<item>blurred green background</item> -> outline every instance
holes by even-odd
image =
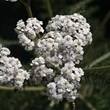
[[[64,15],[68,14],[72,14],[76,12],[81,14],[85,17],[86,17],[88,22],[91,26],[91,30],[93,34],[93,41],[92,45],[87,46],[85,49],[84,59],[79,66],[83,67],[81,68],[87,68],[91,66],[95,67],[106,66],[110,65],[110,0],[31,0],[31,5],[33,13],[33,16],[44,22],[44,28],[52,16],[54,16],[58,14]],[[80,95],[80,97],[75,101],[76,105],[76,110],[110,110],[110,68],[101,68],[103,69],[91,70],[87,70],[85,69],[85,75],[82,80],[81,83],[81,87],[79,91]],[[26,52],[22,46],[18,43],[17,34],[13,31],[16,26],[17,21],[20,19],[26,20],[28,18],[27,13],[23,5],[19,2],[11,3],[12,2],[7,2],[3,0],[0,0],[0,43],[7,47],[11,50],[11,55],[20,59],[25,68],[26,67],[27,67],[32,58],[34,58],[33,54],[30,52]],[[36,91],[32,92],[31,90],[30,92],[24,91],[19,91],[15,92],[15,91],[0,90],[0,110],[72,110],[72,103],[69,103],[65,100],[56,105],[52,105],[52,103],[48,100],[46,94],[45,96],[45,91],[40,92]],[[93,64],[96,61],[102,59],[100,62]]]

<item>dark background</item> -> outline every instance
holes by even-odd
[[[92,45],[86,47],[85,50],[84,60],[82,61],[80,66],[84,68],[85,66],[89,64],[94,60],[98,58],[104,54],[110,51],[110,0],[49,0],[52,9],[53,17],[57,14],[61,14],[65,15],[68,14],[72,14],[75,12],[80,13],[88,19],[86,20],[90,23],[91,27],[91,30],[93,34],[93,41]],[[33,54],[30,52],[26,52],[22,46],[18,43],[17,35],[14,30],[16,26],[17,21],[20,19],[26,20],[28,17],[27,13],[23,5],[19,2],[12,3],[1,0],[0,1],[0,43],[7,47],[11,50],[11,55],[20,59],[26,68],[26,66],[30,64],[29,63],[32,58],[33,58]],[[83,78],[81,83],[82,85],[80,91],[82,97],[76,100],[76,110],[110,110],[110,106],[109,108],[110,102],[110,71],[100,71],[96,72],[92,71],[94,72],[89,72],[85,73],[85,77]],[[16,91],[18,92],[0,90],[0,110],[63,110],[61,109],[68,110],[72,110],[72,103],[68,104],[66,100],[65,100],[59,104],[49,108],[49,104],[50,102],[45,95],[45,92],[22,92]],[[31,5],[33,13],[33,16],[44,22],[44,29],[48,21],[51,17],[51,16],[48,9],[47,2],[48,0],[31,0]],[[110,58],[105,61],[101,62],[98,66],[109,65],[110,63]]]

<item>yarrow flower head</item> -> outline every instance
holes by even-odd
[[[22,66],[20,61],[16,58],[12,57],[8,57],[9,54],[10,56],[10,50],[8,48],[4,47],[0,48],[0,84],[8,86],[14,86],[16,88],[21,88],[23,85],[24,81],[29,79],[30,77],[29,73],[25,70],[21,68]]]
[[[83,61],[83,57],[84,51],[83,47],[92,42],[92,35],[90,31],[90,26],[86,21],[86,19],[81,15],[76,13],[72,15],[65,15],[67,16],[62,15],[58,15],[52,18],[46,27],[47,34],[46,32],[43,36],[43,37],[38,39],[34,41],[35,45],[35,53],[38,57],[34,59],[30,65],[31,65],[31,70],[30,68],[29,72],[32,73],[32,77],[33,81],[37,84],[41,82],[43,78],[49,79],[50,81],[47,85],[47,94],[50,100],[54,100],[57,103],[65,98],[70,102],[74,102],[74,101],[78,96],[78,95],[77,91],[80,86],[80,82],[81,78],[84,74],[84,72],[82,68],[77,68],[75,64],[79,64],[82,59]],[[24,31],[24,23],[20,23],[22,24],[22,29],[20,30]]]
[[[76,13],[72,15],[65,15],[67,16],[61,15],[57,15],[50,20],[46,28],[46,29],[48,32],[51,31],[59,31],[63,36],[68,35],[72,36],[74,39],[78,39],[82,40],[83,44],[81,45],[84,46],[92,42],[92,35],[90,31],[90,25],[87,23],[85,18],[81,15],[77,13]]]
[[[91,43],[92,41],[92,35],[90,31],[90,26],[82,15],[76,13],[72,15],[57,15],[51,19],[46,27],[46,32],[45,34],[42,26],[43,25],[42,21],[37,20],[37,18],[27,18],[26,23],[22,20],[19,20],[17,23],[16,29],[15,29],[18,35],[19,42],[25,47],[25,50],[29,51],[34,49],[34,51],[37,57],[31,61],[30,65],[31,67],[28,72],[20,67],[22,67],[22,66],[19,60],[13,57],[9,57],[7,56],[11,54],[10,53],[9,49],[2,47],[0,50],[0,64],[1,62],[0,71],[0,83],[3,84],[13,86],[19,88],[23,86],[24,81],[29,79],[30,75],[31,75],[32,80],[37,84],[39,84],[43,79],[47,79],[48,82],[47,87],[47,94],[50,100],[54,100],[57,103],[65,98],[70,102],[74,102],[74,101],[78,96],[78,89],[80,86],[80,82],[81,78],[84,74],[84,72],[82,68],[77,68],[75,64],[79,64],[81,60],[83,60],[84,49],[83,49],[86,45]],[[40,36],[39,38],[39,33],[44,33],[41,38]]]
[[[78,89],[80,85],[79,83],[81,76],[85,75],[84,74],[83,70],[81,68],[77,68],[73,66],[75,65],[71,62],[67,62],[69,63],[66,63],[64,67],[62,67],[60,75],[56,76],[54,80],[54,82],[50,82],[47,86],[47,93],[49,97],[49,99],[53,100],[57,103],[65,98],[70,102],[72,102],[76,99],[78,95],[77,90]]]
[[[83,50],[82,46],[80,44],[74,43],[77,41],[74,41],[72,37],[69,35],[62,36],[59,32],[51,31],[49,32],[45,35],[44,34],[44,38],[38,40],[37,42],[36,53],[40,53],[38,54],[46,59],[45,60],[48,62],[48,66],[50,64],[52,67],[53,65],[56,66],[63,65],[65,62],[72,61],[77,64],[81,61],[79,60],[82,60],[84,51]]]
[[[46,27],[46,33],[44,33],[44,30],[42,26],[43,22],[38,20],[37,18],[28,18],[25,23],[22,19],[18,21],[15,30],[18,35],[19,42],[20,42],[25,49],[25,50],[29,51],[34,50],[36,57],[30,64],[30,69],[27,71],[22,68],[22,65],[19,59],[13,57],[9,57],[10,53],[9,49],[0,45],[0,85],[4,85],[17,88],[22,88],[25,81],[29,79],[30,78],[37,84],[38,84],[44,79],[46,79],[47,89],[47,95],[50,100],[54,100],[54,102],[58,103],[64,99],[64,98],[70,102],[74,102],[74,101],[78,96],[78,89],[80,86],[80,82],[81,78],[84,74],[84,72],[82,68],[75,67],[77,63],[78,65],[82,59],[83,61],[84,48],[83,50],[84,47],[92,42],[92,34],[90,30],[90,26],[87,22],[85,18],[81,15],[77,13],[72,14],[74,15],[57,15],[51,19],[48,23]],[[19,0],[17,0],[6,0],[4,1],[15,2]],[[27,1],[27,3],[31,3],[28,0]],[[42,33],[41,35],[39,34]]]
[[[34,49],[35,44],[34,41],[38,34],[41,32],[43,33],[44,31],[41,25],[43,24],[42,21],[40,21],[35,18],[28,18],[25,25],[25,22],[23,20],[19,20],[17,23],[16,32],[17,30],[19,41],[22,45],[23,46],[25,47],[25,50],[29,51]]]

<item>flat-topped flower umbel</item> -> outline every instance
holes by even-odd
[[[80,63],[81,60],[83,60],[84,48],[84,47],[92,42],[92,35],[90,31],[90,26],[82,15],[76,13],[72,15],[57,15],[51,19],[48,23],[46,27],[46,31],[44,33],[44,29],[42,28],[43,22],[38,20],[37,18],[27,18],[26,23],[22,20],[17,21],[16,29],[15,29],[18,35],[19,42],[21,43],[24,48],[28,51],[32,51],[33,50],[36,56],[37,57],[31,61],[30,65],[30,69],[28,70],[21,69],[22,66],[19,60],[13,57],[8,57],[9,54],[10,56],[10,52],[7,48],[1,47],[0,50],[0,64],[1,62],[0,71],[0,84],[3,84],[7,86],[13,86],[17,88],[22,88],[25,80],[27,80],[30,78],[37,84],[41,83],[42,80],[45,79],[47,80],[46,85],[47,83],[47,94],[50,100],[54,100],[57,103],[65,98],[70,102],[74,102],[74,101],[78,96],[78,95],[77,91],[80,86],[80,82],[81,78],[84,74],[84,73],[83,69],[79,67],[77,69],[76,65]]]

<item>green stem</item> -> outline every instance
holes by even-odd
[[[88,64],[90,65],[85,68],[89,67],[92,67],[101,62],[105,60],[110,57],[110,52],[109,52],[105,54],[100,57],[92,62],[93,63]]]
[[[50,0],[46,0],[47,10],[50,18],[52,18],[53,17],[53,13],[51,5]]]
[[[64,105],[64,110],[70,110],[70,105],[67,101]]]
[[[31,0],[27,0],[27,2],[25,2],[22,0],[19,1],[25,6],[25,7],[27,11],[28,16],[31,18],[33,17],[31,7],[30,6]]]
[[[7,40],[0,38],[0,48],[3,46],[7,46],[14,45],[19,45],[18,42],[19,41]],[[2,46],[1,45],[2,43]]]
[[[26,8],[27,12],[29,17],[32,18],[33,17],[32,14],[31,7],[29,6],[27,7]]]
[[[55,104],[56,103],[52,100],[49,104],[46,110],[52,110]]]
[[[110,70],[110,65],[106,65],[108,66],[95,67],[91,68],[85,68],[84,71],[93,71],[100,70],[101,71],[106,70]]]
[[[94,33],[94,35],[100,37],[99,35],[101,30],[103,30],[105,27],[107,23],[110,18],[110,11],[109,11],[104,18],[100,24],[96,29]],[[96,41],[96,40],[95,39],[95,41]]]
[[[33,17],[31,9],[30,4],[27,4],[27,6],[25,6],[26,9],[29,17],[32,18]]]
[[[38,91],[42,91],[46,89],[43,87],[24,87],[26,88],[19,90],[22,91],[29,91],[33,92]],[[5,90],[10,91],[14,90],[14,87],[9,88],[11,87],[0,86],[0,90]]]
[[[22,0],[18,0],[24,5],[26,5],[26,3]]]
[[[85,98],[81,93],[79,96],[80,100],[82,100],[90,110],[96,110],[96,108],[87,100]]]

